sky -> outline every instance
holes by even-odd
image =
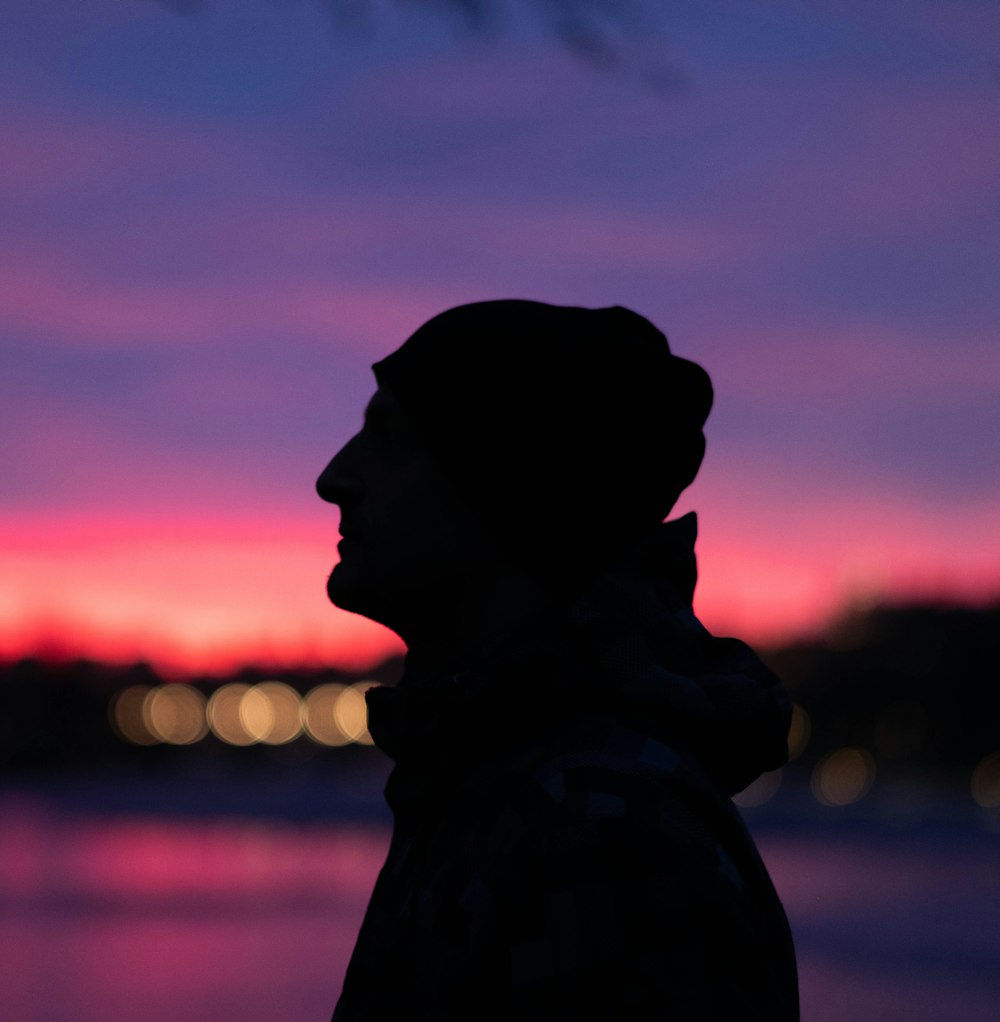
[[[369,367],[433,314],[461,302],[503,297],[635,308],[667,332],[673,350],[706,366],[717,390],[702,473],[674,510],[699,514],[697,612],[711,629],[767,643],[816,631],[846,607],[881,598],[940,597],[980,600],[1000,594],[1000,130],[1000,8],[989,0],[706,0],[650,5],[651,26],[621,42],[617,66],[595,66],[537,27],[527,0],[493,31],[477,36],[450,18],[384,5],[370,31],[334,24],[318,1],[214,0],[189,16],[151,0],[6,0],[0,29],[0,656],[38,649],[124,660],[142,656],[178,670],[220,669],[249,659],[362,665],[403,647],[393,633],[327,603],[324,581],[336,559],[337,515],[312,489],[324,464],[356,429],[375,384]]]

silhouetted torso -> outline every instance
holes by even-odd
[[[695,516],[661,524],[701,466],[713,390],[705,369],[672,353],[666,336],[649,321],[624,307],[591,309],[505,299],[459,306],[433,317],[373,368],[378,385],[360,432],[335,455],[317,481],[319,496],[341,508],[342,546],[326,588],[333,603],[388,625],[410,650],[400,686],[369,691],[369,725],[374,739],[397,763],[385,792],[396,817],[391,849],[372,897],[334,1017],[338,1022],[428,1020],[597,1018],[791,1022],[798,1017],[795,962],[787,921],[766,871],[728,796],[784,761],[791,707],[778,681],[742,642],[711,637],[693,616]]]
[[[694,579],[694,516],[664,525],[634,556],[611,571],[566,613],[541,616],[487,649],[431,677],[408,672],[399,687],[369,692],[370,726],[375,741],[397,762],[385,792],[395,817],[393,839],[350,964],[334,1021],[598,1018],[792,1022],[798,1015],[795,963],[788,925],[766,870],[728,795],[783,761],[790,704],[777,681],[742,642],[710,637],[690,611]]]

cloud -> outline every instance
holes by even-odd
[[[163,179],[195,168],[217,168],[225,150],[218,137],[196,120],[165,116],[141,116],[114,110],[81,100],[75,109],[52,101],[43,103],[33,98],[29,102],[0,108],[0,128],[8,142],[0,169],[0,182],[5,202],[73,194],[83,197],[96,188],[102,191],[123,187],[153,173]]]
[[[0,329],[9,334],[45,335],[50,345],[108,349],[187,345],[196,346],[267,332],[283,332],[295,339],[349,345],[364,341],[363,351],[373,340],[399,336],[400,323],[412,323],[433,305],[433,296],[416,287],[388,283],[247,278],[237,284],[225,281],[171,282],[150,285],[89,278],[84,270],[59,264],[58,256],[34,266],[9,256],[0,265],[6,279],[4,307],[0,311]]]

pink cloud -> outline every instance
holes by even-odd
[[[91,279],[85,271],[60,263],[58,257],[32,265],[7,252],[0,256],[0,270],[5,278],[0,324],[9,331],[56,334],[57,343],[101,347],[140,347],[152,343],[202,344],[267,330],[334,343],[398,337],[404,323],[408,332],[437,306],[433,290],[414,286],[341,281],[245,280],[237,284],[216,281],[144,284]]]
[[[572,267],[576,272],[613,268],[617,273],[633,271],[646,272],[687,273],[730,266],[748,256],[757,245],[746,233],[719,223],[701,223],[694,217],[663,214],[659,217],[595,203],[574,205],[561,202],[543,203],[505,207],[480,203],[474,208],[440,210],[449,231],[469,230],[476,242],[493,249],[499,254],[512,257],[528,251],[536,264]]]
[[[787,83],[747,87],[734,110],[730,90],[708,91],[671,104],[654,104],[666,145],[680,140],[696,123],[725,142],[656,189],[665,199],[656,211],[637,212],[610,199],[552,198],[520,189],[517,202],[461,197],[426,183],[405,195],[367,186],[295,192],[275,187],[271,169],[249,159],[260,143],[252,132],[127,118],[9,117],[12,185],[46,190],[53,172],[67,187],[193,172],[217,183],[240,181],[238,194],[220,199],[211,188],[180,213],[175,202],[151,203],[135,223],[102,222],[0,240],[0,266],[6,283],[0,321],[11,331],[54,333],[68,343],[136,346],[147,342],[196,344],[262,329],[368,348],[400,336],[448,303],[523,289],[525,278],[592,281],[594,274],[732,280],[841,243],[948,221],[992,197],[1000,142],[992,127],[1000,110],[1000,97],[962,85],[947,93],[864,82],[819,81],[788,95]],[[651,124],[650,97],[614,95],[620,111],[596,109],[604,145],[636,146],[650,158],[658,146],[633,138]],[[96,270],[92,252],[114,252],[143,266],[156,258],[164,242],[199,255],[208,267],[189,272],[174,264],[143,282],[127,274]],[[413,80],[409,117],[442,120],[447,112],[434,106],[438,80],[421,68],[398,73],[387,95]],[[740,144],[740,118],[752,121],[759,110],[773,110],[763,162],[728,166]],[[586,162],[592,138],[552,125],[563,163]],[[653,165],[635,180],[647,192],[657,173]],[[386,251],[407,268],[393,272],[383,265]],[[671,202],[672,193],[693,187],[690,202]],[[861,352],[863,345],[842,334],[835,341]],[[502,85],[511,70],[498,61],[494,73]],[[447,82],[469,70],[458,60]],[[79,149],[82,171],[66,170]],[[708,176],[707,191],[698,191],[700,172]],[[802,334],[824,327],[805,322]],[[736,303],[745,323],[746,301]]]
[[[839,323],[792,314],[779,319],[768,312],[738,322],[709,310],[701,319],[697,336],[686,338],[705,350],[705,359],[718,386],[731,395],[771,402],[779,401],[791,414],[797,407],[841,406],[848,397],[854,409],[865,403],[905,400],[916,396],[968,398],[995,394],[1000,376],[1000,349],[985,337],[963,335],[962,342],[943,350],[940,345],[888,324],[845,314]]]
[[[37,196],[60,192],[85,193],[96,184],[106,187],[153,173],[165,175],[191,169],[217,166],[225,147],[207,125],[192,118],[124,114],[91,106],[70,110],[56,106],[21,105],[16,108],[9,106],[0,111],[0,131],[5,139],[4,159],[0,165],[0,186],[8,196]]]

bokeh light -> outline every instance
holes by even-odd
[[[241,696],[238,706],[238,715],[241,726],[254,742],[262,741],[272,730],[276,720],[273,706],[265,693],[261,692],[258,687],[254,686],[247,689]]]
[[[250,686],[242,683],[230,683],[222,686],[213,693],[208,702],[207,709],[207,721],[212,732],[222,741],[232,745],[243,746],[252,744],[257,740],[244,725],[241,710],[243,697],[250,691]]]
[[[845,747],[832,752],[819,761],[814,769],[811,780],[812,791],[817,800],[826,806],[845,806],[857,801],[865,795],[873,783],[875,775],[874,759],[867,750],[857,747]]]
[[[301,700],[299,695],[290,685],[277,681],[266,681],[256,686],[244,699],[248,699],[253,692],[268,702],[271,725],[260,738],[263,743],[273,745],[285,744],[297,738],[302,732]]]
[[[366,691],[379,683],[367,680],[353,684],[330,683],[317,686],[303,697],[291,686],[275,679],[256,684],[232,683],[222,684],[208,699],[197,689],[185,684],[133,685],[115,694],[109,707],[110,720],[118,736],[135,745],[173,744],[185,745],[197,742],[210,731],[220,740],[235,747],[255,744],[284,745],[305,733],[319,744],[338,747],[353,743],[374,744],[367,727]]]
[[[1000,808],[1000,752],[994,752],[983,759],[977,766],[972,776],[971,785],[972,796],[978,805],[984,808]]]
[[[360,682],[349,687],[339,696],[334,708],[334,717],[339,728],[352,741],[362,744],[372,744],[372,739],[368,731],[367,720],[367,706],[364,693],[376,683],[372,682]]]
[[[367,726],[367,707],[364,697],[365,692],[377,683],[370,681],[363,681],[350,686],[337,683],[331,683],[318,686],[308,693],[303,702],[302,719],[305,730],[309,737],[321,745],[340,746],[355,742],[361,744],[373,744]]]
[[[156,686],[147,693],[142,706],[143,721],[149,733],[163,743],[178,745],[189,745],[199,740],[207,733],[205,697],[200,691],[186,684],[175,683]]]
[[[134,685],[118,692],[111,704],[111,721],[117,733],[124,739],[133,744],[140,745],[151,745],[158,744],[160,740],[150,732],[144,719],[143,705],[152,688],[147,685]]]
[[[335,709],[340,696],[347,690],[347,686],[339,683],[330,683],[315,687],[308,693],[303,701],[302,722],[307,735],[319,744],[334,746],[347,745],[351,739],[340,728],[335,715]]]

